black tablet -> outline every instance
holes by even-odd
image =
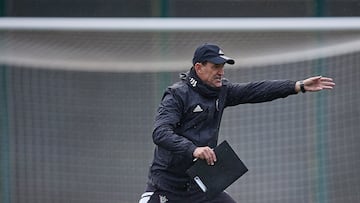
[[[191,167],[186,171],[189,176],[193,179],[202,190],[205,194],[208,199],[211,199],[223,191],[234,182],[249,170],[240,159],[228,143],[227,141],[223,141],[221,144],[214,148],[217,160],[214,165],[208,165],[205,160],[197,160],[192,167]]]

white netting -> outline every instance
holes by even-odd
[[[136,20],[132,19],[127,21],[101,20],[75,21],[71,24],[71,19],[65,20],[59,22],[55,19],[50,19],[44,24],[39,23],[39,19],[12,20],[15,26],[9,27],[0,20],[1,33],[0,63],[11,65],[20,65],[30,67],[38,67],[76,70],[107,71],[148,71],[171,70],[183,70],[191,65],[191,59],[194,49],[200,44],[207,42],[219,43],[225,52],[237,60],[236,67],[245,67],[261,65],[287,63],[339,55],[354,52],[360,49],[360,24],[355,22],[341,30],[341,26],[346,25],[346,19],[329,21],[308,20],[294,19],[293,23],[287,20],[280,21],[276,20],[272,23],[271,19],[260,20],[253,19],[249,22],[239,19],[225,19],[218,22],[216,18],[213,23],[228,22],[222,27],[217,27],[208,20],[204,22],[197,20],[186,27],[187,23],[193,22],[188,20],[183,22],[175,19],[171,20],[150,22],[143,19]],[[331,26],[331,22],[339,24]],[[211,25],[217,28],[211,30]],[[199,28],[195,30],[197,23]],[[293,26],[298,23],[299,27]],[[178,25],[181,29],[176,29]],[[317,30],[315,26],[319,26]]]

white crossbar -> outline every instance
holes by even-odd
[[[340,17],[318,18],[50,18],[18,17],[2,17],[0,20],[0,30],[34,30],[83,31],[142,31],[146,32],[157,31],[171,32],[178,31],[190,31],[194,32],[199,31],[216,31],[220,32],[225,31],[227,32],[236,31],[317,31],[360,30],[360,17]]]

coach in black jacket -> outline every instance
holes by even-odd
[[[222,114],[226,107],[246,103],[256,103],[269,101],[279,98],[284,98],[289,95],[307,91],[318,91],[324,89],[332,89],[334,85],[331,78],[319,77],[312,77],[302,81],[279,80],[255,82],[243,84],[230,82],[223,78],[225,63],[234,64],[234,60],[225,56],[221,49],[216,45],[210,44],[203,44],[194,52],[193,65],[189,72],[180,75],[182,80],[167,88],[164,94],[156,115],[153,134],[153,140],[156,145],[153,161],[150,168],[148,186],[139,203],[152,202],[160,203],[183,202],[195,203],[200,202],[235,202],[227,193],[223,192],[212,200],[205,200],[204,194],[190,179],[185,172],[193,163],[194,158],[205,159],[210,166],[216,162],[216,155],[212,149],[217,145],[219,131]]]

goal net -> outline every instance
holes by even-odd
[[[64,18],[1,18],[0,23],[0,119],[0,176],[1,180],[0,191],[4,203],[15,202],[137,202],[146,185],[148,167],[152,159],[154,145],[151,139],[153,118],[163,92],[167,86],[177,81],[179,73],[189,70],[195,48],[206,42],[217,43],[227,55],[235,59],[235,65],[225,67],[225,75],[231,82],[247,82],[261,80],[284,79],[299,80],[315,75],[331,76],[338,86],[332,91],[301,94],[267,103],[242,105],[225,109],[219,138],[228,140],[249,169],[248,173],[229,187],[227,191],[239,202],[259,203],[264,202],[360,202],[359,152],[360,110],[358,103],[360,99],[360,18],[271,18],[267,19],[257,18],[160,19]]]

